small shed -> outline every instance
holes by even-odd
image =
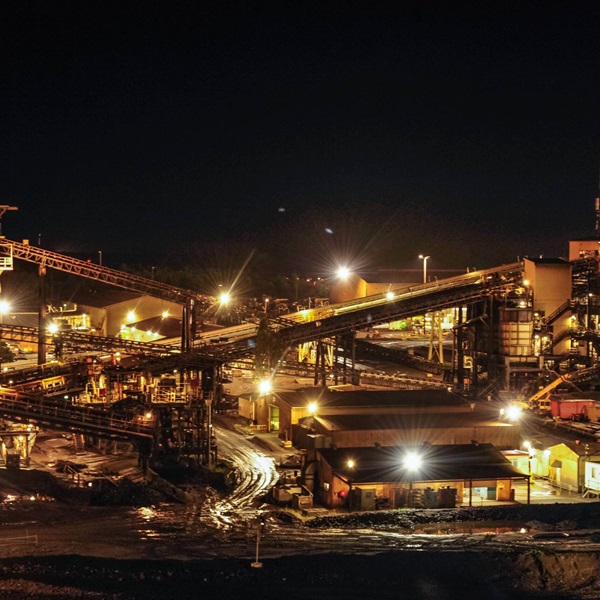
[[[596,442],[565,442],[549,447],[549,480],[554,486],[576,492],[584,492],[586,468],[586,463],[600,463],[600,443]]]
[[[384,448],[364,448],[324,449],[316,450],[314,462],[308,462],[304,471],[314,470],[313,484],[315,501],[329,508],[347,508],[361,510],[373,510],[378,508],[419,507],[454,507],[462,502],[464,490],[468,490],[470,506],[474,489],[485,490],[488,499],[503,501],[513,501],[511,490],[513,480],[530,480],[527,476],[511,465],[507,459],[490,444],[421,445],[417,446],[400,446]]]

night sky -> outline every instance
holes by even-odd
[[[594,203],[599,183],[600,13],[591,2],[229,2],[29,2],[16,0],[3,4],[1,20],[2,70],[1,203],[19,207],[2,218],[3,234],[11,239],[27,238],[53,251],[103,254],[105,264],[117,267],[116,260],[162,261],[185,247],[236,242],[287,258],[287,265],[317,269],[339,261],[360,266],[419,267],[418,253],[430,254],[430,267],[489,267],[527,255],[566,256],[569,239],[594,234]]]

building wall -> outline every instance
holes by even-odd
[[[367,294],[367,284],[365,280],[356,275],[351,275],[345,280],[337,279],[331,284],[329,294],[329,300],[331,304],[343,303],[352,300],[365,297]]]
[[[586,463],[600,462],[600,455],[596,454],[591,454],[584,456],[575,452],[564,444],[558,444],[549,448],[550,455],[548,459],[549,467],[549,479],[551,483],[563,489],[570,489],[573,491],[581,492],[585,482]],[[562,464],[561,468],[554,466],[555,461],[561,461]]]
[[[534,295],[534,309],[537,311],[543,311],[545,315],[549,315],[568,300],[572,298],[572,282],[571,265],[567,263],[536,263],[528,259],[524,259],[524,279],[528,280]]]
[[[549,479],[552,484],[560,488],[575,491],[579,491],[578,461],[575,454],[566,447],[559,445],[559,447],[554,447],[550,448],[551,453],[549,463]],[[561,467],[553,466],[557,460],[561,462]]]
[[[569,261],[579,260],[582,258],[598,257],[600,249],[600,240],[571,240],[569,243]]]
[[[474,427],[462,427],[439,429],[418,428],[407,431],[393,429],[383,430],[321,431],[330,441],[330,445],[334,445],[339,448],[358,447],[371,447],[376,444],[386,447],[427,442],[433,444],[470,444],[474,439],[481,443],[490,443],[500,450],[518,448],[520,444],[520,431],[518,426],[512,425],[503,426],[481,425]]]
[[[598,494],[600,493],[600,461],[596,462],[590,462],[586,462],[585,466],[584,487]]]
[[[347,508],[350,491],[350,484],[356,495],[358,490],[374,490],[376,499],[387,501],[389,508],[398,508],[406,506],[410,485],[406,482],[378,482],[356,483],[344,480],[334,475],[329,464],[320,457],[318,463],[318,474],[319,488],[314,493],[316,502],[330,509]],[[462,480],[456,481],[441,481],[413,482],[412,487],[414,491],[419,490],[424,493],[428,490],[438,491],[443,488],[454,488],[460,505],[463,501],[463,495],[470,482]],[[511,480],[484,480],[472,481],[472,488],[480,487],[495,488],[496,492],[495,499],[499,501],[511,501]]]
[[[173,316],[180,318],[182,314],[182,306],[171,302],[148,296],[144,296],[139,298],[117,303],[106,308],[106,335],[110,337],[118,334],[121,330],[121,326],[132,324],[128,319],[128,312],[133,311],[135,315],[134,323],[159,316],[166,312]]]
[[[533,290],[534,310],[548,317],[568,300],[572,299],[572,272],[571,265],[567,263],[538,263],[525,259],[524,279],[529,281],[530,285]],[[571,326],[571,311],[567,311],[552,324],[553,334],[555,339]],[[562,354],[570,351],[570,337],[568,336],[556,344],[553,349],[553,354]]]
[[[532,345],[533,325],[533,310],[529,308],[512,308],[502,307],[499,310],[498,339],[498,347],[500,355],[509,356],[531,356],[533,353]]]
[[[239,416],[243,417],[257,425],[262,426],[268,426],[270,412],[268,399],[263,395],[258,394],[256,395],[249,394],[238,397],[238,412]]]
[[[283,402],[275,396],[274,400],[279,409],[279,433],[281,438],[292,440],[293,426],[297,424],[300,419],[309,415],[308,407],[290,407],[287,403]]]

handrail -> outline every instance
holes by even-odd
[[[83,407],[74,405],[67,402],[51,400],[46,397],[21,393],[9,388],[0,388],[0,413],[11,416],[26,417],[31,421],[36,422],[49,423],[55,426],[65,428],[71,431],[77,430],[106,437],[134,438],[149,441],[154,440],[153,430],[151,426],[124,419],[104,410],[87,406]]]
[[[573,308],[574,305],[572,300],[567,300],[549,315],[542,318],[542,322],[546,325],[553,323],[557,318],[567,310]]]

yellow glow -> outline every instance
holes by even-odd
[[[315,414],[317,411],[318,406],[316,402],[310,402],[307,407],[308,409],[309,414]]]
[[[406,469],[413,471],[415,471],[419,469],[422,463],[422,459],[421,459],[420,455],[415,452],[411,452],[404,456],[403,460],[403,464]]]
[[[58,325],[55,323],[53,323],[49,325],[47,329],[50,334],[54,334],[58,332]]]
[[[523,285],[525,286],[529,286],[530,283],[529,280],[523,280]]]
[[[350,271],[348,267],[342,267],[338,268],[337,273],[338,278],[345,280],[350,276]]]
[[[391,300],[394,299],[395,295],[393,291],[388,291],[386,294],[386,298],[387,300]]]
[[[169,313],[166,309],[162,314],[162,318],[167,318],[169,315]]]
[[[271,389],[271,381],[269,380],[262,380],[261,382],[260,380],[258,387],[260,395],[261,394],[266,394],[270,393]]]
[[[146,412],[145,414],[145,418],[147,419],[151,419],[153,415],[152,414],[151,412]]]
[[[226,292],[225,292],[220,295],[219,300],[220,304],[225,305],[227,305],[230,301],[230,294]]]
[[[516,421],[520,418],[522,413],[521,409],[518,406],[512,405],[507,408],[506,413],[507,418],[512,421]]]
[[[347,462],[347,466],[351,469],[355,467],[355,461],[353,459],[349,459]]]
[[[126,318],[128,322],[131,322],[136,320],[136,316],[134,311],[129,311],[127,314]]]
[[[9,302],[3,300],[1,301],[0,302],[0,314],[5,314],[9,312],[11,307]]]

